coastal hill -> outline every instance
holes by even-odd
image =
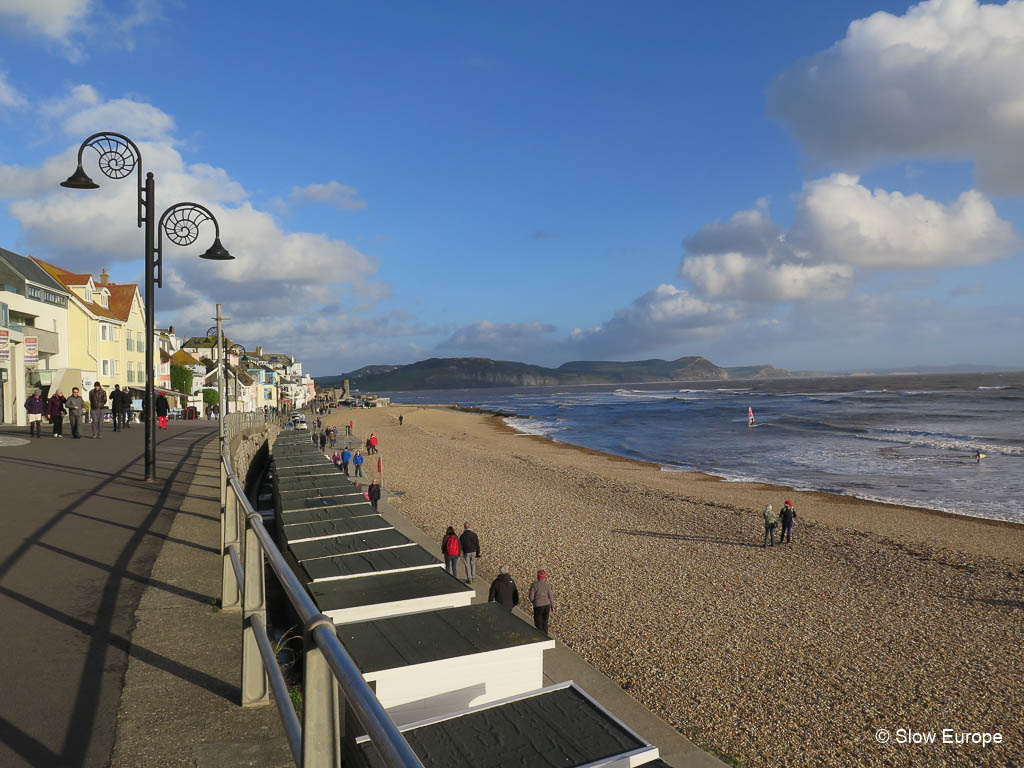
[[[726,380],[732,378],[785,377],[790,375],[788,371],[767,366],[746,366],[734,369],[721,368],[699,355],[669,361],[658,359],[638,361],[574,361],[552,368],[511,361],[498,361],[487,358],[433,358],[406,365],[370,365],[344,374],[315,378],[319,388],[340,386],[344,379],[348,379],[351,387],[361,390],[401,390],[574,385]]]

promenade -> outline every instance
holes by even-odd
[[[131,658],[200,689],[213,688],[221,697],[238,698],[230,684],[207,677],[174,658],[132,641],[136,610],[146,587],[213,611],[213,596],[180,586],[173,574],[160,581],[150,574],[163,545],[172,542],[208,559],[217,558],[217,536],[205,541],[176,541],[169,532],[176,515],[181,514],[205,448],[216,446],[214,422],[174,422],[167,431],[158,431],[157,482],[143,482],[143,428],[140,424],[123,433],[114,433],[106,425],[101,440],[44,437],[28,440],[27,428],[0,429],[0,512],[3,534],[0,538],[0,635],[5,661],[0,674],[0,764],[6,768],[21,766],[107,766],[110,762],[123,679]],[[216,526],[216,478],[207,492]]]

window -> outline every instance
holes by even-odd
[[[43,300],[43,293],[42,289],[36,286],[26,284],[26,296],[29,298],[41,301]]]
[[[137,332],[136,340],[137,350],[141,352],[144,351],[144,338],[142,332]],[[127,333],[131,333],[130,331],[126,331]]]
[[[111,340],[115,342],[119,341],[119,334],[117,326],[111,326]]]
[[[110,365],[111,361],[107,359],[103,359],[101,362],[101,375],[105,377],[110,377]]]
[[[103,341],[110,341],[110,326],[102,322],[99,327],[100,333],[100,339]]]
[[[85,301],[88,303],[93,303],[93,293],[91,288],[87,287],[86,286],[84,294],[85,296]]]
[[[132,361],[127,361],[127,371],[126,375],[128,383],[134,383],[134,365]]]
[[[103,308],[108,308],[108,295],[106,291],[102,291],[99,296],[99,303]]]
[[[9,321],[9,314],[8,305],[5,303],[0,303],[0,326],[8,327]]]
[[[126,345],[127,351],[132,352],[134,351],[134,339],[132,333],[128,330],[125,335],[126,339]]]

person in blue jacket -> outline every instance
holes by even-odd
[[[352,458],[352,452],[347,445],[342,452],[340,457],[342,470],[346,476],[349,476],[349,463]]]
[[[362,466],[364,462],[364,458],[361,451],[357,450],[352,460],[355,470],[355,477],[365,477],[362,470]]]

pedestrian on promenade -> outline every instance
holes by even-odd
[[[336,446],[337,429],[332,427],[328,432],[328,437],[330,448],[335,448]]]
[[[98,380],[89,394],[89,399],[92,422],[92,439],[101,439],[101,429],[103,421],[105,409],[108,399],[107,394],[103,389],[100,382]]]
[[[547,579],[546,570],[538,570],[536,581],[531,585],[528,596],[533,606],[534,621],[535,627],[547,634],[550,615],[554,606],[553,595]]]
[[[52,436],[60,439],[63,435],[63,422],[66,411],[65,407],[66,399],[61,390],[57,390],[49,399],[47,407],[47,414],[52,426]]]
[[[453,527],[449,525],[441,543],[441,550],[444,557],[446,571],[452,576],[457,578],[457,565],[460,552],[460,547],[459,538],[456,534]]]
[[[369,500],[374,511],[378,511],[378,504],[381,497],[381,487],[376,478],[374,478],[367,490]]]
[[[362,466],[364,462],[364,458],[361,452],[357,450],[352,460],[354,467],[354,477],[366,477],[363,473]]]
[[[335,466],[340,469],[341,459],[341,455],[336,449],[330,458]]]
[[[466,583],[469,584],[475,579],[476,573],[476,561],[480,556],[480,548],[478,536],[471,528],[468,522],[464,522],[464,530],[460,537],[460,546],[466,572]]]
[[[123,410],[124,406],[123,401],[124,397],[119,384],[115,384],[114,390],[110,394],[110,403],[112,414],[113,431],[118,433],[123,425]]]
[[[369,453],[373,454],[377,454],[377,448],[378,440],[377,436],[372,432],[368,440],[370,448]]]
[[[781,524],[779,540],[780,544],[784,543],[791,543],[791,533],[794,521],[797,515],[795,509],[790,500],[786,500],[780,514],[780,520]]]
[[[398,421],[400,426],[404,425],[403,424],[404,417],[403,415],[399,415]]]
[[[41,399],[39,390],[35,390],[26,400],[24,406],[27,413],[27,417],[30,433],[30,437],[34,435],[37,438],[41,437],[41,425],[43,413],[47,406],[47,403]]]
[[[499,568],[499,573],[492,583],[488,595],[488,602],[497,602],[510,612],[519,604],[519,594],[517,586],[510,574],[508,566],[502,564]]]
[[[124,425],[124,429],[130,429],[130,426],[133,420],[133,400],[130,393],[127,388],[123,390],[124,400],[124,412],[125,416]]]
[[[353,456],[348,446],[341,452],[341,462],[342,470],[347,478],[349,475],[349,463]]]
[[[771,504],[767,504],[763,512],[764,526],[764,547],[770,546],[774,546],[774,535],[778,519]]]
[[[328,439],[327,434],[327,430],[322,430],[319,434],[319,447],[321,452],[325,452]]]
[[[346,428],[346,436],[351,436],[353,433],[354,422],[351,419]]]
[[[73,439],[80,439],[80,426],[85,408],[85,402],[80,395],[80,391],[78,387],[73,387],[71,397],[68,398],[66,404],[68,412],[70,427]]]
[[[158,393],[155,400],[155,409],[158,421],[158,428],[166,430],[168,425],[168,415],[170,408],[169,402],[163,393]]]

